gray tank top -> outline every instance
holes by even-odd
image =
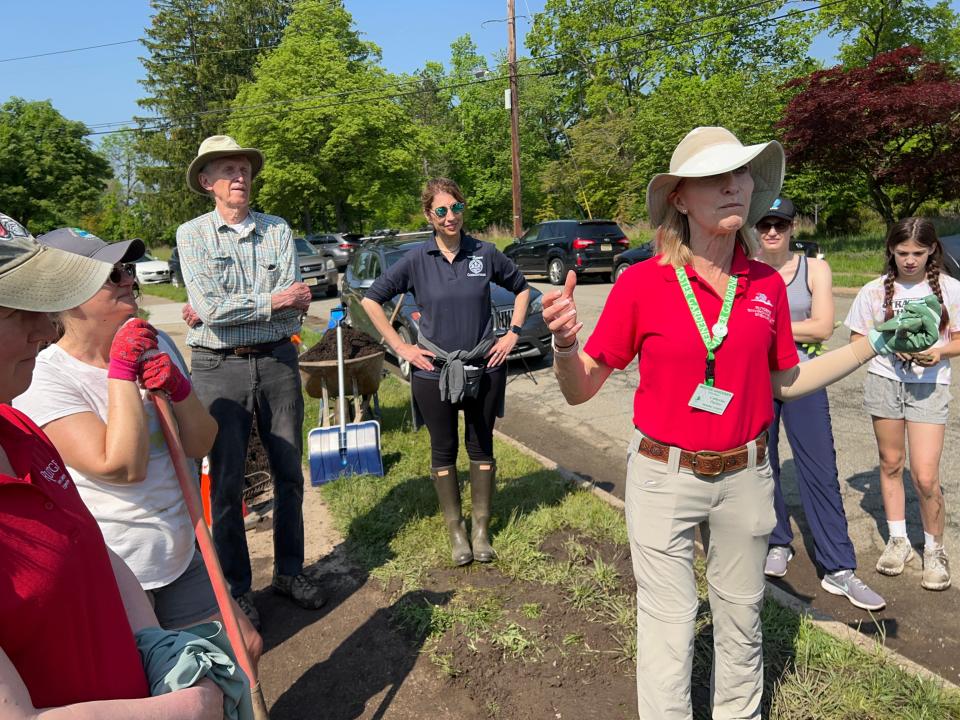
[[[809,286],[807,256],[800,254],[797,270],[793,278],[787,286],[787,297],[790,310],[791,321],[802,321],[810,318],[812,309],[812,293]],[[797,350],[801,360],[807,360],[811,357],[799,343],[796,343]]]

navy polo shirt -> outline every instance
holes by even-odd
[[[445,351],[471,350],[485,337],[493,332],[490,283],[495,283],[516,294],[528,288],[526,280],[515,264],[492,244],[461,233],[461,246],[452,263],[444,259],[433,236],[411,251],[381,275],[366,292],[365,296],[380,304],[403,292],[412,293],[421,311],[420,333]]]

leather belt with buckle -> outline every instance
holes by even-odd
[[[746,468],[748,463],[748,449],[746,445],[727,451],[721,452],[705,451],[693,452],[681,450],[679,466],[691,470],[698,476],[712,477]],[[666,463],[669,458],[670,446],[661,444],[643,436],[637,451],[648,458]],[[764,461],[767,444],[767,433],[765,430],[756,440],[756,465],[760,464]]]
[[[199,349],[226,356],[234,355],[240,357],[245,357],[259,355],[265,355],[280,347],[289,343],[290,339],[284,339],[271,342],[253,345],[239,346],[227,348],[214,348],[199,347]]]

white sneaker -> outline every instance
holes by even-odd
[[[855,574],[853,570],[848,569],[825,574],[821,582],[822,588],[831,594],[844,596],[855,606],[869,611],[879,610],[885,607],[885,601],[881,596],[871,589],[859,578]]]
[[[877,562],[876,569],[879,573],[890,576],[900,575],[904,569],[904,565],[916,556],[908,538],[891,536],[883,552]]]
[[[942,546],[932,549],[924,548],[923,560],[922,587],[928,590],[944,590],[950,587],[951,579],[948,560],[945,550]]]

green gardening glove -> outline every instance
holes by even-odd
[[[941,315],[941,305],[935,295],[930,295],[922,299],[909,301],[900,315],[878,325],[867,334],[871,347],[879,354],[912,353],[923,351],[934,345],[939,338],[939,327]]]

